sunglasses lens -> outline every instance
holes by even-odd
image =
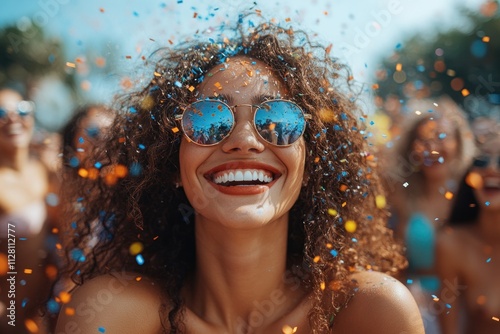
[[[269,101],[262,103],[260,107],[256,110],[255,117],[255,125],[260,136],[265,140],[274,145],[290,145],[300,138],[305,129],[306,122],[301,109],[296,104],[289,101],[283,101],[278,100],[274,101]]]
[[[218,101],[210,101],[200,101],[192,103],[183,113],[182,122],[182,127],[185,134],[189,139],[198,144],[203,145],[213,145],[218,143],[228,136],[234,123],[234,118],[232,113],[228,106]]]
[[[489,157],[485,156],[483,157],[481,157],[474,159],[473,164],[474,167],[483,168],[487,167],[489,163],[490,159]]]

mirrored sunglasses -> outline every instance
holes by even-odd
[[[186,137],[192,142],[201,146],[211,146],[219,143],[229,136],[234,128],[235,122],[234,112],[237,107],[246,106],[252,108],[254,112],[253,117],[253,125],[256,131],[261,138],[270,144],[277,146],[289,146],[299,139],[304,133],[306,126],[306,120],[311,118],[311,114],[305,114],[297,104],[291,101],[280,99],[268,100],[258,105],[242,104],[236,105],[232,107],[221,101],[210,99],[197,101],[187,106],[182,115],[177,115],[175,119],[180,121],[182,129]]]
[[[31,101],[20,101],[17,105],[15,109],[11,110],[10,110],[5,107],[0,107],[0,122],[2,123],[7,121],[8,116],[10,112],[16,113],[21,119],[23,119],[31,115],[34,111],[35,107],[33,102]]]
[[[493,160],[494,164],[495,160],[496,157],[496,166],[499,170],[500,168],[500,156],[490,155],[485,155],[477,157],[476,157],[473,162],[473,166],[477,168],[487,168]]]

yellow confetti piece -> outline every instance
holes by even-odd
[[[155,71],[154,74],[154,76],[159,77],[161,77],[161,74]]]
[[[178,127],[175,127],[171,129],[173,133],[176,133],[180,131]]]
[[[75,313],[75,309],[71,307],[67,307],[65,310],[65,314],[69,316],[73,316]]]
[[[25,322],[25,326],[31,334],[32,333],[38,333],[39,331],[39,330],[38,326],[34,320],[30,319],[26,319]]]
[[[24,273],[27,274],[32,274],[33,272],[33,270],[31,269],[26,268],[25,270],[24,268]]]
[[[489,36],[485,36],[482,38],[482,42],[486,43],[490,42],[490,37]]]
[[[135,242],[131,244],[129,248],[129,253],[134,256],[142,252],[144,248],[142,243],[140,242]]]
[[[396,71],[401,71],[402,69],[402,64],[400,63],[399,62],[396,66]]]
[[[284,325],[282,328],[282,330],[283,334],[291,334],[296,333],[298,327],[293,327],[292,329],[292,327],[288,325]]]
[[[470,96],[470,93],[467,89],[463,88],[461,92],[464,97],[468,96],[469,94]]]
[[[343,202],[341,206],[344,207],[347,205],[347,202]]]
[[[386,203],[387,205],[385,196],[381,195],[377,195],[375,198],[375,200],[377,208],[381,209],[385,208],[386,205]]]
[[[357,225],[355,221],[351,220],[347,220],[344,225],[345,230],[350,233],[354,233],[356,231],[357,227]]]
[[[325,290],[326,286],[327,285],[323,282],[320,283],[320,288],[321,290]]]
[[[66,62],[66,66],[72,68],[76,68],[76,64],[71,62]]]
[[[89,173],[88,172],[86,169],[82,168],[81,167],[78,171],[78,175],[83,178],[87,178]]]
[[[192,92],[195,90],[195,87],[193,86],[189,86],[188,89],[191,93]]]
[[[445,197],[447,200],[451,200],[453,197],[454,196],[452,192],[448,191],[445,193]]]
[[[328,214],[332,216],[337,216],[338,214],[337,210],[333,209],[334,208],[329,208],[328,210]]]
[[[218,82],[217,81],[214,85],[217,89],[221,90],[222,89],[222,85]]]
[[[71,295],[67,292],[64,291],[59,294],[59,297],[62,303],[64,304],[68,303],[71,299]]]
[[[315,263],[319,262],[321,258],[319,257],[321,256],[315,256],[313,260],[314,264]]]
[[[326,246],[327,249],[332,249],[333,247],[334,246],[330,243],[327,243]]]

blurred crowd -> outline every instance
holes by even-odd
[[[408,286],[418,302],[427,333],[495,333],[499,332],[500,298],[500,193],[500,123],[497,119],[483,117],[472,120],[449,98],[443,96],[436,99],[414,99],[406,104],[401,123],[392,125],[392,145],[380,145],[375,156],[387,190],[387,207],[391,213],[389,224],[398,240],[405,245],[408,267],[398,278]],[[61,190],[74,178],[97,178],[99,166],[86,161],[86,155],[106,133],[106,129],[113,121],[113,110],[103,105],[86,105],[74,111],[73,116],[58,134],[43,132],[35,127],[36,106],[23,92],[3,86],[0,90],[0,317],[8,319],[10,305],[14,299],[17,308],[15,333],[51,333],[58,310],[48,293],[63,262],[61,240],[71,229],[72,222],[66,219],[71,211],[85,209],[78,203],[65,203]],[[0,324],[0,333],[12,333],[12,326],[3,320]],[[12,288],[9,278],[15,273],[15,299],[8,297]],[[44,314],[37,309],[40,304],[47,306]],[[88,240],[88,247],[92,247],[93,240]],[[56,298],[64,299],[64,293]],[[57,284],[72,284],[64,281]],[[99,237],[96,230],[93,237]]]

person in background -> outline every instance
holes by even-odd
[[[54,208],[58,201],[57,193],[54,193],[49,170],[39,159],[34,156],[30,146],[32,139],[35,122],[34,117],[35,106],[33,102],[25,100],[18,91],[8,88],[0,88],[0,95],[0,333],[45,333],[47,326],[37,311],[39,306],[46,298],[51,282],[55,278],[57,270],[50,249],[53,245],[48,244],[51,229],[58,226],[58,218]]]
[[[437,271],[444,285],[439,295],[440,321],[443,334],[454,334],[471,333],[491,334],[500,332],[500,174],[500,123],[492,119],[482,118],[474,121],[472,125],[478,144],[478,151],[474,160],[462,181],[450,215],[448,228],[443,229],[439,235],[437,247]]]
[[[306,33],[265,21],[259,17],[235,16],[235,26],[225,25],[218,30],[221,35],[208,41],[196,40],[156,53],[160,58],[145,87],[118,100],[119,113],[106,138],[90,156],[89,164],[100,167],[96,178],[74,178],[69,199],[81,202],[85,209],[74,212],[74,229],[67,232],[68,272],[78,286],[67,299],[67,292],[53,297],[62,304],[56,332],[68,331],[123,333],[387,333],[424,333],[417,306],[405,286],[390,276],[407,264],[386,223],[387,211],[376,206],[375,196],[384,196],[375,172],[369,164],[367,148],[356,113],[357,107],[344,84],[348,82],[349,71],[328,53],[327,47],[313,43]],[[87,250],[88,239],[96,228],[102,231],[95,246]],[[88,302],[101,300],[96,313]],[[268,130],[276,131],[276,136],[266,137]],[[109,183],[109,175],[119,180]],[[73,310],[91,311],[86,314]]]
[[[447,96],[434,100],[413,100],[408,103],[406,120],[401,129],[401,134],[392,151],[385,153],[390,164],[387,169],[385,180],[390,190],[389,202],[392,214],[391,220],[397,235],[406,245],[406,253],[409,263],[408,269],[399,278],[406,283],[419,305],[427,333],[440,333],[436,312],[432,309],[433,301],[432,295],[437,293],[440,285],[436,272],[436,257],[435,252],[437,231],[445,223],[450,211],[453,197],[456,192],[459,179],[463,174],[473,154],[473,137],[461,110]]]

